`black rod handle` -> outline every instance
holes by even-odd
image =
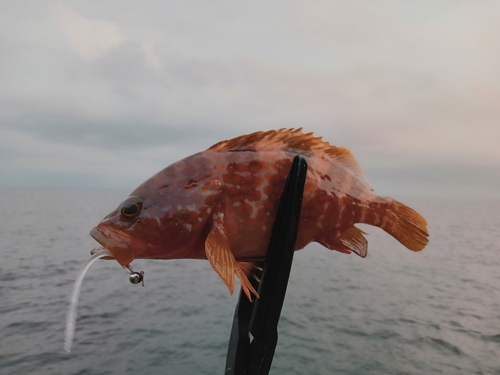
[[[293,161],[280,202],[265,262],[263,266],[264,270],[258,288],[260,298],[250,303],[242,291],[236,308],[229,345],[225,371],[225,375],[268,375],[271,366],[278,338],[277,327],[284,300],[295,249],[295,244],[298,232],[304,187],[306,179],[308,165],[304,157],[297,155]],[[249,331],[253,338],[251,341]]]

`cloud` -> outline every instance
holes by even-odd
[[[293,29],[296,35],[306,43],[320,47],[334,54],[332,69],[322,72],[301,70],[292,75],[291,81],[276,69],[261,80],[271,76],[286,83],[275,96],[291,102],[290,108],[302,103],[313,106],[321,117],[348,124],[362,144],[356,142],[354,136],[349,136],[348,142],[359,146],[365,145],[367,152],[388,158],[434,160],[439,163],[453,160],[464,163],[499,163],[500,153],[491,140],[500,138],[500,108],[491,101],[499,101],[500,85],[500,72],[497,68],[500,52],[500,28],[496,20],[500,12],[500,5],[490,2],[443,2],[407,3],[390,1],[372,2],[354,0],[347,2],[316,1],[307,3],[294,2]],[[327,99],[334,103],[328,106]]]
[[[312,124],[318,133],[324,135],[335,143],[353,148],[358,155],[367,156],[368,163],[377,163],[394,158],[401,162],[412,160],[447,162],[451,160],[471,164],[491,164],[500,162],[500,149],[493,144],[500,138],[500,128],[497,121],[500,116],[500,109],[494,103],[500,93],[499,88],[492,85],[471,87],[467,92],[457,90],[434,74],[383,66],[357,67],[340,71],[319,72],[311,69],[255,62],[252,66],[261,85],[262,94],[274,107],[275,123],[307,127]],[[474,130],[475,126],[482,131]]]
[[[177,160],[179,154],[189,152],[193,153],[200,147],[182,148],[174,144],[157,146],[150,145],[146,148],[129,148],[125,147],[117,148],[92,145],[87,142],[77,144],[39,136],[24,131],[0,129],[0,169],[2,173],[0,177],[0,185],[12,185],[25,184],[30,181],[29,175],[38,179],[38,185],[59,186],[81,186],[90,187],[101,186],[130,188],[139,184],[152,175]],[[19,174],[20,169],[23,173]]]
[[[86,60],[94,60],[102,56],[112,49],[116,48],[123,44],[126,40],[116,23],[98,19],[90,20],[80,15],[64,4],[60,4],[55,17],[60,26],[72,49],[76,54]]]
[[[3,57],[0,72],[0,132],[11,141],[1,145],[1,169],[38,182],[42,172],[63,181],[65,175],[80,173],[89,181],[123,181],[118,169],[130,166],[129,172],[142,176],[141,170],[159,169],[173,161],[225,139],[258,130],[285,127],[303,127],[336,145],[350,148],[367,172],[390,177],[383,171],[415,169],[419,179],[434,166],[441,171],[451,164],[469,170],[494,170],[500,163],[500,153],[495,141],[500,138],[500,72],[497,68],[500,54],[500,28],[495,21],[500,15],[500,7],[490,2],[367,2],[358,0],[331,2],[324,1],[285,3],[233,3],[161,2],[122,6],[122,2],[91,3],[78,1],[48,7],[34,2],[32,12],[13,1],[0,14],[0,53]]]
[[[162,66],[162,62],[156,51],[153,43],[151,42],[144,42],[142,46],[142,50],[146,58],[148,66],[156,70],[160,70]]]
[[[465,1],[461,2],[447,1],[425,1],[414,3],[387,1],[372,2],[360,0],[342,2],[318,1],[306,3],[296,1],[294,9],[294,29],[297,36],[307,43],[321,47],[335,55],[335,64],[343,70],[358,69],[383,68],[387,70],[406,70],[428,76],[449,86],[451,90],[464,92],[477,83],[494,83],[497,87],[500,83],[500,70],[496,68],[499,62],[500,46],[500,25],[497,21],[500,13],[500,3]]]

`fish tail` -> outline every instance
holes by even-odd
[[[420,251],[427,245],[428,241],[427,222],[419,213],[399,202],[394,200],[390,200],[385,204],[387,205],[385,214],[380,227],[395,238],[402,244],[410,250],[415,251]]]

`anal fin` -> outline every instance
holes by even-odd
[[[350,254],[352,251],[361,257],[366,257],[367,253],[367,241],[363,235],[365,232],[354,226],[353,226],[339,233],[335,233],[330,237],[320,239],[318,242],[329,249],[338,251],[343,253]]]
[[[358,255],[363,258],[367,256],[367,241],[363,234],[367,234],[355,226],[353,226],[341,233],[340,242],[348,249],[354,252]]]

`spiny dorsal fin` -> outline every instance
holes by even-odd
[[[359,165],[349,150],[345,148],[337,147],[331,145],[327,142],[323,141],[321,137],[316,137],[311,133],[303,133],[302,128],[294,129],[284,129],[261,131],[241,136],[228,140],[221,141],[208,149],[222,152],[227,151],[261,151],[281,149],[309,156],[313,155],[327,158],[342,165],[346,169],[350,171],[367,185],[369,185]]]

